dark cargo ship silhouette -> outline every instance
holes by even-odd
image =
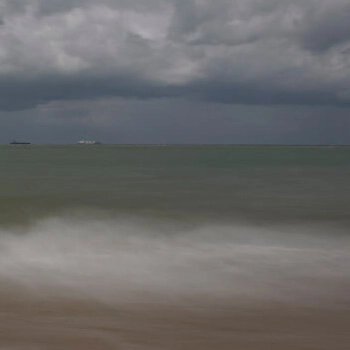
[[[9,144],[14,145],[28,145],[31,143],[29,142],[21,142],[14,140]]]

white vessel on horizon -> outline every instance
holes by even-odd
[[[77,144],[84,145],[96,145],[101,144],[101,142],[93,140],[81,140],[77,142]]]

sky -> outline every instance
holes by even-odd
[[[350,144],[350,0],[0,0],[0,143],[8,143],[14,139],[39,143],[74,143],[81,139],[93,139],[108,143],[223,143]]]

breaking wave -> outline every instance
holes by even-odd
[[[41,220],[23,232],[2,230],[0,234],[0,282],[16,290],[40,297],[89,298],[105,302],[113,302],[123,300],[137,300],[154,296],[168,300],[203,297],[216,299],[227,298],[269,299],[313,303],[328,299],[335,301],[346,297],[346,291],[350,284],[350,272],[349,237],[341,234],[333,234],[330,229],[310,226],[276,227],[263,227],[235,224],[222,225],[205,223],[193,225],[170,222],[152,222],[139,218],[102,218],[61,216]]]

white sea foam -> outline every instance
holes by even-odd
[[[103,301],[130,299],[152,294],[172,299],[199,295],[217,298],[227,297],[268,298],[312,302],[317,302],[326,298],[339,298],[350,283],[350,270],[349,239],[345,236],[332,236],[327,228],[321,230],[305,226],[277,228],[266,228],[238,225],[207,225],[187,226],[170,223],[152,224],[133,219],[75,219],[62,217],[43,220],[23,233],[2,231],[0,235],[0,281],[9,281],[19,288],[37,295],[92,298]]]

